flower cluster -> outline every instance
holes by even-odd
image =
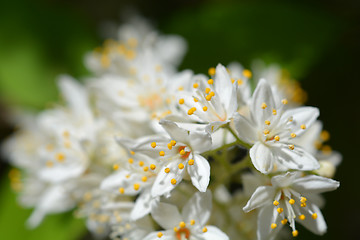
[[[286,231],[279,231],[288,224],[294,237],[300,234],[295,224],[299,223],[312,232],[320,235],[326,233],[326,224],[320,210],[324,202],[319,193],[334,190],[339,187],[339,182],[332,180],[336,167],[341,162],[341,155],[323,143],[329,138],[329,133],[322,130],[318,108],[302,106],[306,95],[297,82],[281,77],[281,71],[275,66],[251,71],[236,63],[209,69],[208,74],[195,74],[190,70],[176,71],[186,49],[186,45],[183,39],[177,36],[163,36],[154,30],[143,20],[136,18],[119,28],[117,40],[106,40],[104,45],[86,56],[86,65],[93,74],[81,84],[68,76],[61,76],[57,82],[64,102],[37,115],[21,114],[16,118],[19,129],[5,144],[3,149],[12,165],[17,167],[10,172],[11,184],[18,191],[21,204],[35,209],[27,222],[30,227],[37,227],[46,215],[75,209],[75,216],[86,218],[88,230],[100,238],[108,236],[114,239],[141,240],[183,240],[272,239],[286,237]]]

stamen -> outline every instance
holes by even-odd
[[[313,219],[317,219],[317,217],[318,217],[316,213],[313,213],[312,216]]]
[[[176,145],[176,141],[175,140],[171,140],[170,143],[173,147],[174,146]]]
[[[139,167],[140,165],[142,167],[144,164],[143,160],[142,162],[141,160],[139,163]]]
[[[181,162],[178,166],[179,169],[183,169],[184,168],[184,164],[182,163]]]
[[[205,226],[202,230],[203,233],[204,231],[204,233],[208,231],[206,227]]]
[[[171,183],[172,185],[176,185],[177,182],[176,179],[172,178],[174,179],[171,179]]]
[[[207,94],[212,90],[210,88],[206,88],[205,91],[206,95]]]
[[[288,105],[288,100],[287,99],[283,99],[282,101],[281,99],[282,104],[286,105],[287,103]]]
[[[198,83],[194,83],[193,86],[193,88],[198,88],[199,86],[199,84]]]
[[[271,226],[272,229],[274,229],[278,226],[277,225],[276,223],[272,223]]]
[[[279,139],[281,138],[277,135],[273,138],[277,141],[281,140]]]
[[[278,114],[277,113],[276,109],[272,109],[272,114],[274,115]]]
[[[171,143],[168,143],[167,146],[170,151],[172,148],[172,147]]]
[[[293,237],[297,237],[298,235],[298,231],[296,230],[295,229],[292,233]]]
[[[281,223],[284,225],[288,222],[286,218],[282,220],[281,219]]]
[[[296,134],[295,133],[291,133],[291,137],[294,138],[296,137]]]
[[[180,228],[185,228],[186,226],[185,222],[180,222],[179,225]]]
[[[274,200],[273,203],[274,206],[278,206],[279,204],[280,203],[276,200]]]
[[[147,172],[149,168],[148,166],[144,166],[143,169],[143,171]]]
[[[215,75],[216,71],[217,70],[213,67],[212,67],[208,69],[208,73],[210,76]]]
[[[245,77],[250,78],[252,77],[252,72],[250,70],[246,69],[244,69],[243,72],[242,72]]]
[[[213,84],[214,80],[213,82],[213,79],[209,79],[208,81],[208,85],[209,83],[210,85]]]
[[[156,146],[156,142],[152,142],[151,145],[152,148],[155,148]]]
[[[59,162],[63,162],[65,159],[65,155],[62,153],[57,153],[55,158],[57,158],[55,159]]]
[[[305,220],[306,216],[305,218],[305,214],[304,216],[303,214],[299,216],[300,221],[301,220]]]
[[[178,232],[178,228],[176,227],[173,228],[174,232]]]
[[[157,234],[158,238],[160,238],[164,235],[163,234],[162,232],[158,232]]]
[[[243,84],[243,80],[242,79],[238,79],[237,81],[238,85],[242,85]]]
[[[261,105],[262,110],[263,109],[266,109],[267,106],[266,103],[263,102]]]
[[[118,164],[114,164],[113,167],[114,170],[118,170],[119,169],[119,165]]]
[[[143,182],[146,182],[147,181],[147,177],[145,176],[143,176],[142,179]]]
[[[295,202],[295,200],[294,199],[290,199],[289,202],[292,206]]]
[[[265,124],[268,125],[270,125],[270,121],[269,120],[265,120]]]
[[[263,133],[266,135],[267,135],[271,132],[267,129],[264,129]]]
[[[140,185],[141,184],[136,183],[132,186],[135,188],[133,189],[137,191],[138,189],[139,191]]]
[[[306,129],[306,125],[304,124],[303,123],[300,127],[302,128],[300,129],[304,129],[302,130]]]
[[[125,189],[122,187],[120,187],[119,190],[120,193],[123,194],[124,194]]]
[[[166,168],[164,169],[165,173],[169,173],[170,172],[170,168]]]
[[[277,211],[280,215],[283,211],[283,208],[277,208]]]
[[[151,170],[155,170],[156,169],[156,165],[155,164],[151,164],[150,167]]]
[[[191,158],[188,162],[189,165],[194,165],[194,160],[192,159]]]
[[[160,151],[159,154],[160,156],[164,156],[165,154],[165,152],[164,151]]]
[[[182,98],[180,99],[179,100],[179,104],[184,104],[184,99]]]
[[[289,145],[289,149],[292,150],[294,150],[294,145]]]
[[[205,112],[208,110],[207,106],[204,106],[203,109],[204,113]]]
[[[133,164],[134,161],[133,158],[129,158],[128,161],[128,163]]]
[[[190,223],[192,225],[196,224],[195,223],[195,220],[191,220]]]

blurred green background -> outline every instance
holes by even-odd
[[[357,227],[359,223],[360,209],[359,179],[360,159],[356,150],[360,145],[359,100],[360,13],[360,2],[347,0],[339,1],[268,1],[264,0],[242,1],[221,0],[205,1],[198,0],[148,1],[134,0],[136,1],[54,0],[45,1],[39,0],[14,0],[1,2],[0,13],[0,136],[1,141],[13,131],[13,126],[6,120],[10,107],[31,109],[35,111],[45,108],[47,104],[58,99],[55,81],[57,74],[68,73],[80,79],[88,74],[83,64],[84,54],[102,43],[101,27],[105,22],[121,23],[128,13],[135,10],[152,21],[159,30],[165,33],[179,34],[187,40],[189,49],[181,68],[190,68],[197,72],[206,72],[208,68],[220,62],[226,64],[235,60],[249,67],[253,59],[261,59],[268,63],[277,63],[288,70],[292,76],[301,82],[309,97],[307,104],[319,107],[321,112],[320,118],[332,137],[330,141],[331,146],[343,154],[344,159],[335,177],[342,182],[339,190],[325,195],[327,199],[327,205],[323,212],[328,224],[328,233],[321,238],[303,230],[297,239],[358,239]],[[47,217],[43,224],[35,230],[30,231],[25,228],[24,223],[31,211],[22,209],[16,202],[15,195],[10,189],[7,175],[10,168],[5,161],[0,161],[0,239],[32,239],[36,240],[49,239],[90,239],[81,220],[74,220],[70,213]]]

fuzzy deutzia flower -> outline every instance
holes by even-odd
[[[174,205],[164,203],[160,203],[152,212],[152,216],[159,225],[165,229],[165,231],[154,232],[145,237],[144,240],[174,240],[172,239],[181,240],[185,239],[192,240],[214,240],[212,239],[221,240],[228,240],[229,238],[220,230],[214,226],[205,226],[211,214],[212,203],[211,196],[211,192],[207,191],[206,193],[195,193],[193,197],[188,201],[182,210],[182,215]]]
[[[326,232],[326,224],[321,212],[317,205],[321,204],[319,200],[319,193],[335,190],[339,187],[339,182],[334,180],[314,175],[302,177],[300,172],[289,172],[283,175],[274,176],[271,180],[271,186],[261,186],[257,188],[246,205],[243,209],[246,212],[259,208],[260,210],[258,217],[258,226],[257,235],[259,240],[266,239],[273,239],[284,224],[289,223],[294,237],[298,236],[298,231],[296,230],[295,221],[299,222],[305,227],[314,233],[321,235]]]
[[[235,114],[234,119],[235,126],[239,137],[247,143],[253,144],[250,150],[250,155],[252,162],[256,169],[265,174],[275,170],[283,171],[288,169],[309,170],[313,170],[319,168],[319,163],[312,155],[299,146],[294,143],[293,139],[303,134],[309,128],[319,115],[318,109],[313,107],[302,107],[285,110],[284,107],[287,103],[287,99],[283,99],[280,103],[276,102],[270,86],[265,80],[261,80],[254,92],[250,105],[250,119],[239,114]]]
[[[149,139],[146,137],[138,140],[122,139],[117,139],[117,142],[124,147],[128,157],[126,163],[114,164],[113,169],[114,167],[115,172],[103,180],[100,187],[101,189],[122,195],[131,196],[139,195],[131,212],[131,219],[134,220],[140,219],[150,212],[153,206],[159,201],[159,197],[152,197],[151,193],[151,189],[157,177],[161,167],[157,166],[157,161],[139,152],[135,152],[131,149],[136,149],[137,145],[143,145]]]
[[[198,76],[194,78],[193,90],[189,92],[185,91],[178,94],[178,103],[180,108],[188,115],[187,118],[195,122],[198,122],[203,124],[207,124],[206,131],[212,133],[222,126],[229,122],[233,115],[237,110],[237,84],[234,79],[231,78],[225,67],[219,64],[216,69],[214,79],[209,79],[204,76]]]
[[[162,167],[159,172],[153,185],[151,192],[154,197],[163,195],[170,192],[173,189],[181,182],[186,172],[188,173],[194,186],[201,192],[205,192],[209,183],[210,177],[210,166],[207,160],[199,154],[206,151],[211,148],[211,136],[207,133],[204,132],[188,131],[179,127],[173,122],[166,120],[161,120],[160,123],[170,137],[165,136],[159,139],[159,137],[150,138],[148,141],[133,148],[133,152],[146,155],[153,159],[156,159]]]

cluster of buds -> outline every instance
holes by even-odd
[[[329,138],[329,133],[322,130],[322,123],[318,120],[319,110],[314,107],[302,106],[306,95],[296,81],[283,78],[279,69],[273,66],[252,71],[244,68],[238,63],[232,63],[225,67],[220,64],[209,69],[207,74],[194,74],[191,70],[177,71],[177,67],[185,53],[186,45],[182,37],[159,34],[143,20],[135,18],[119,28],[117,40],[106,40],[104,44],[86,56],[86,65],[93,74],[80,83],[69,76],[61,76],[57,82],[64,102],[35,115],[21,113],[17,118],[18,131],[8,139],[3,148],[11,164],[15,167],[10,173],[13,189],[18,191],[21,204],[35,209],[26,223],[31,227],[37,227],[46,215],[73,210],[75,216],[85,218],[88,230],[97,237],[130,240],[186,239],[191,240],[263,239],[286,238],[286,228],[295,237],[300,235],[295,224],[299,223],[312,232],[321,235],[326,232],[326,224],[320,209],[324,202],[319,193],[335,190],[340,183],[331,179],[342,156],[323,143]]]

